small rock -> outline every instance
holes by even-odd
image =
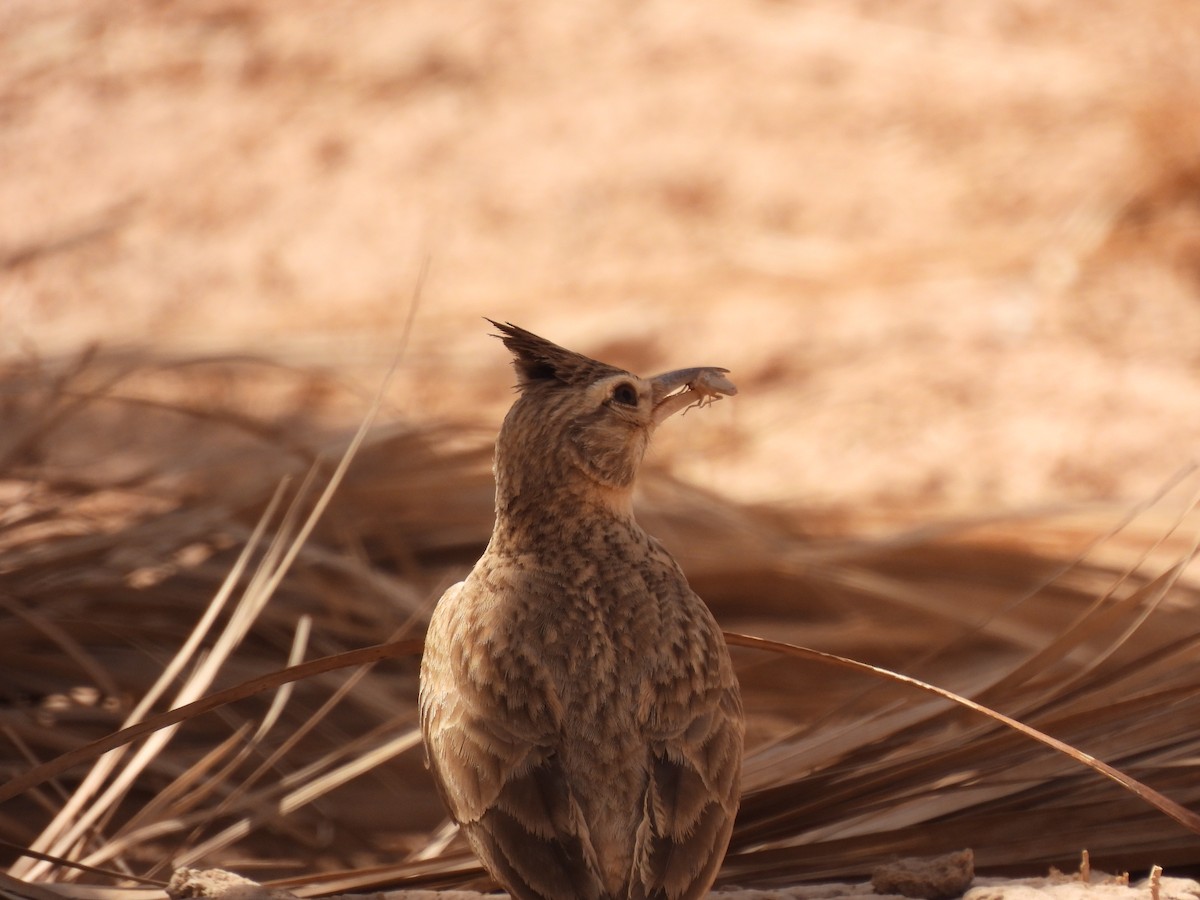
[[[268,889],[251,880],[227,871],[218,869],[200,869],[180,868],[174,872],[166,888],[169,900],[193,900],[197,898],[219,898],[223,900],[296,900],[295,895],[285,891]]]
[[[878,867],[872,874],[871,883],[875,891],[880,894],[894,894],[922,900],[940,900],[944,898],[959,897],[969,888],[974,877],[973,852],[970,848],[938,857],[904,859]]]

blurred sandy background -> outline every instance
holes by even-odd
[[[829,507],[961,510],[1015,508],[1048,502],[1143,497],[1196,456],[1200,437],[1200,7],[1192,0],[970,0],[786,0],[569,3],[462,0],[354,2],[4,0],[0,7],[0,358],[70,356],[92,342],[176,354],[246,351],[333,369],[369,389],[385,376],[423,263],[431,266],[388,416],[451,417],[494,427],[509,399],[510,370],[481,316],[511,320],[559,342],[644,373],[700,363],[729,366],[743,394],[665,429],[656,452],[679,472],[735,497]]]

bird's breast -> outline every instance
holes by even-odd
[[[459,649],[459,678],[476,694],[525,714],[552,715],[559,732],[579,740],[608,741],[623,745],[626,737],[644,740],[648,732],[676,727],[675,718],[689,707],[692,699],[720,687],[720,673],[713,670],[721,638],[710,615],[670,560],[647,555],[640,559],[611,562],[563,554],[552,568],[542,558],[502,557],[481,559],[455,600],[457,609],[441,617],[451,621],[443,643]]]

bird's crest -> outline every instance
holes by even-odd
[[[625,371],[561,347],[543,338],[510,323],[502,323],[486,319],[500,331],[498,336],[513,355],[513,364],[518,376],[518,388],[524,389],[537,384],[556,383],[572,386],[588,385],[604,377],[621,374]]]

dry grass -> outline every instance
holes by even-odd
[[[480,881],[463,845],[449,833],[421,760],[415,720],[416,648],[431,603],[478,555],[491,527],[490,438],[466,428],[424,422],[373,429],[319,519],[312,517],[350,439],[321,425],[333,404],[349,402],[330,376],[247,359],[165,360],[96,352],[70,361],[11,364],[0,381],[0,647],[1,832],[13,876],[28,882],[163,878],[177,864],[222,865],[313,894],[390,884],[452,885]],[[1085,847],[1098,867],[1200,866],[1195,815],[1200,699],[1196,620],[1200,589],[1189,569],[1198,532],[1191,471],[1136,510],[1073,509],[1023,518],[937,525],[828,519],[731,503],[652,470],[639,498],[641,520],[671,548],[727,629],[846,656],[933,683],[1064,743],[1057,750],[999,719],[915,686],[816,656],[735,649],[751,718],[746,797],[722,881],[750,886],[863,874],[893,854],[930,854],[971,846],[981,869],[1010,870],[1069,864]],[[334,656],[281,677],[284,666]],[[1116,768],[1106,778],[1083,754]],[[393,640],[388,650],[345,653]]]

